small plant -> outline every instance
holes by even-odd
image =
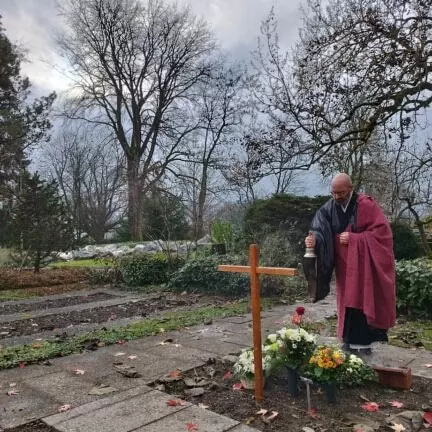
[[[418,319],[423,318],[432,318],[432,291],[431,287],[432,273],[432,260],[424,258],[414,260],[408,261],[399,261],[396,265],[397,305],[398,309],[402,312],[413,316]]]
[[[341,374],[339,380],[341,385],[345,387],[351,387],[358,386],[363,384],[367,381],[372,381],[376,378],[376,374],[374,370],[369,366],[359,357],[353,354],[351,354],[346,357],[346,359],[341,370]]]
[[[301,328],[297,328],[293,329],[289,328],[282,328],[275,333],[268,335],[264,343],[265,347],[265,351],[272,359],[273,367],[277,368],[283,366],[298,370],[302,368],[307,362],[316,347],[316,336],[307,332]]]
[[[211,227],[211,232],[212,242],[216,244],[224,244],[227,251],[231,251],[233,244],[233,229],[232,224],[228,222],[218,221],[214,221]]]
[[[346,360],[346,357],[343,351],[337,348],[326,346],[319,346],[310,358],[306,371],[307,376],[311,377],[316,383],[334,383],[339,382],[342,376],[341,372],[344,368],[344,364]]]

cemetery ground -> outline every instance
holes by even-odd
[[[0,292],[0,430],[11,432],[46,432],[79,430],[152,431],[290,431],[391,431],[399,423],[407,431],[426,430],[425,422],[418,413],[432,411],[432,323],[408,321],[403,316],[391,333],[389,346],[380,346],[373,360],[387,365],[411,367],[415,376],[410,391],[395,390],[373,383],[360,387],[339,389],[335,405],[328,405],[319,386],[312,389],[312,411],[308,411],[306,392],[302,383],[299,396],[294,398],[288,394],[285,375],[267,378],[263,403],[256,405],[251,390],[237,389],[238,379],[231,375],[234,356],[251,344],[251,322],[247,299],[233,299],[188,293],[173,293],[160,288],[137,292],[118,286],[89,285],[82,268],[46,269],[46,276],[20,276],[20,280]],[[309,304],[301,294],[297,299],[274,298],[263,301],[262,328],[264,335],[290,324],[296,305],[305,305],[308,325],[324,342],[334,341],[335,305],[333,296],[317,304]]]

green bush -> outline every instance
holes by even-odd
[[[121,258],[118,265],[123,280],[127,285],[132,286],[159,285],[168,282],[171,275],[173,273],[184,265],[185,259],[180,256],[169,256],[163,253],[149,254],[138,254],[131,256]]]
[[[179,270],[173,274],[168,284],[169,287],[175,291],[189,291],[205,293],[215,295],[238,296],[243,296],[248,294],[250,285],[248,274],[230,273],[217,271],[217,266],[221,264],[235,264],[237,265],[246,264],[245,260],[238,256],[224,255],[214,255],[206,257],[198,258],[188,262]]]
[[[416,318],[432,318],[432,260],[424,258],[420,258],[415,260],[405,260],[397,262],[396,266],[397,286],[397,306],[399,311],[410,315]]]
[[[399,221],[391,222],[392,233],[393,231],[394,251],[396,260],[413,259],[419,258],[423,255],[423,251],[420,242],[418,238],[409,225],[403,222]]]
[[[256,242],[261,245],[264,239],[272,232],[284,232],[294,255],[298,261],[304,253],[304,239],[307,234],[312,220],[316,212],[329,198],[325,196],[309,197],[280,194],[274,196],[269,199],[257,200],[248,207],[245,213],[244,221],[245,239],[247,243]]]

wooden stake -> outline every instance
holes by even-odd
[[[251,301],[252,313],[253,335],[255,381],[255,400],[257,403],[261,403],[263,399],[263,379],[262,356],[261,327],[261,321],[260,314],[261,310],[260,295],[260,283],[259,276],[257,272],[258,262],[259,256],[258,247],[255,243],[249,246],[249,261],[251,285]]]

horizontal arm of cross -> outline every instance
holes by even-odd
[[[290,276],[297,276],[297,269],[293,268],[273,267],[256,267],[256,273],[261,274],[273,275]],[[219,265],[217,268],[218,271],[227,272],[246,273],[250,273],[251,269],[250,266],[226,265]]]

